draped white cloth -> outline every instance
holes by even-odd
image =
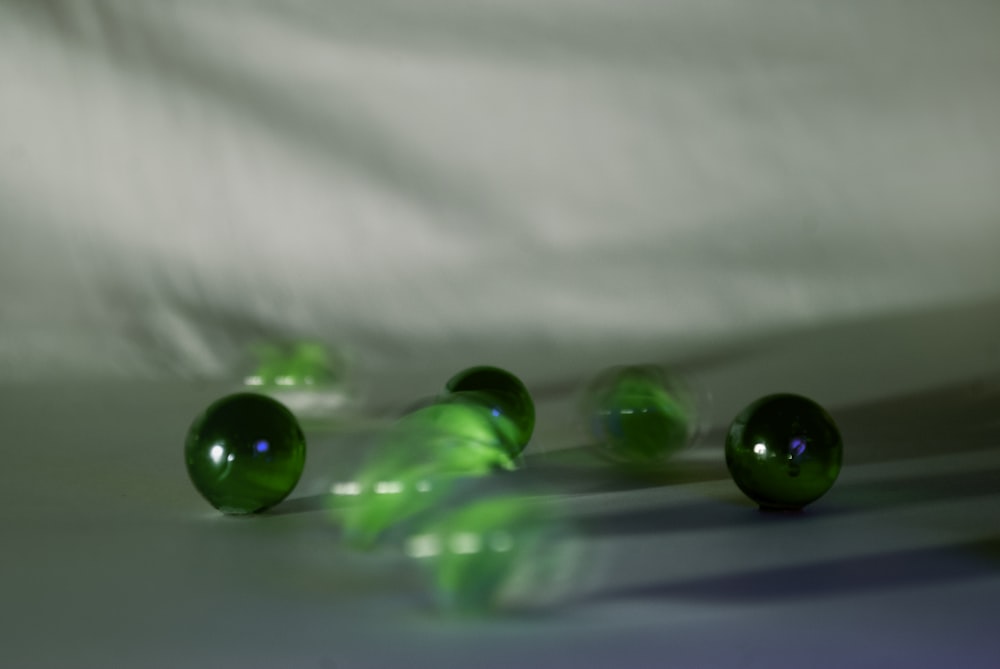
[[[472,361],[506,364],[536,382],[564,378],[613,362],[704,359],[747,343],[802,332],[968,309],[936,354],[971,367],[997,361],[1000,293],[1000,5],[994,2],[623,1],[549,0],[286,2],[51,0],[0,4],[0,365],[8,378],[66,375],[145,377],[224,376],[237,372],[247,345],[260,340],[317,339],[348,353],[361,369],[440,375]],[[930,345],[919,345],[912,358],[925,359]]]

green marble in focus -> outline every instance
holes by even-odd
[[[820,406],[808,398],[791,394],[777,394],[761,398],[749,405],[733,420],[727,435],[725,449],[727,467],[736,485],[763,509],[798,510],[818,499],[832,487],[841,469],[843,447],[841,436],[831,416]]]
[[[613,459],[622,464],[645,467],[661,464],[687,445],[693,431],[694,418],[690,398],[661,368],[649,365],[614,368],[603,373],[591,386],[585,396],[584,411],[590,416],[592,431],[599,444]]]
[[[335,497],[340,490],[346,493],[343,507],[337,502],[337,512],[341,519],[345,540],[354,547],[366,549],[374,546],[382,535],[393,526],[431,507],[448,495],[454,482],[469,477],[484,476],[496,471],[514,469],[514,464],[509,454],[513,437],[517,431],[510,421],[493,416],[487,407],[473,403],[439,403],[415,411],[401,418],[380,438],[369,460],[352,480],[334,486]]]
[[[488,408],[493,418],[505,418],[515,426],[517,431],[515,439],[511,443],[510,456],[516,456],[521,453],[530,440],[535,426],[535,407],[531,395],[522,381],[515,375],[501,368],[490,366],[477,366],[468,368],[454,375],[446,384],[446,393],[441,399],[445,402],[463,398],[467,401],[479,403]]]
[[[211,505],[226,514],[245,514],[258,512],[277,504],[293,490],[303,471],[306,453],[306,441],[297,421],[291,412],[279,402],[263,395],[240,393],[225,397],[213,403],[195,419],[188,432],[185,445],[185,460],[189,476],[195,487]]]

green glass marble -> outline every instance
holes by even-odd
[[[775,394],[758,399],[736,416],[729,429],[725,445],[726,463],[733,480],[742,491],[765,510],[798,510],[820,498],[834,485],[841,468],[843,447],[841,436],[833,419],[823,408],[808,398],[792,394]]]
[[[401,418],[378,440],[369,459],[352,480],[334,484],[334,496],[345,498],[346,505],[335,503],[346,541],[355,548],[371,549],[391,527],[429,508],[447,496],[455,482],[465,478],[484,476],[496,471],[514,469],[514,464],[509,454],[516,429],[510,421],[492,415],[486,407],[473,403],[438,403],[418,410]]]
[[[479,403],[487,407],[494,418],[506,418],[517,428],[517,434],[511,445],[510,455],[516,456],[523,450],[530,440],[535,424],[535,408],[533,400],[525,385],[517,376],[501,368],[490,366],[478,366],[465,369],[454,375],[446,384],[446,393],[442,400],[447,401],[460,398]]]
[[[679,383],[659,367],[651,365],[617,367],[608,370],[598,377],[588,390],[584,400],[585,412],[590,416],[592,432],[598,443],[612,459],[621,464],[648,467],[661,464],[687,445],[693,432],[694,419],[691,399]]]
[[[345,363],[328,348],[317,342],[302,341],[291,344],[273,343],[257,343],[250,348],[250,353],[256,361],[255,371],[243,380],[246,385],[267,388],[296,388],[327,387],[339,385],[344,381],[345,371]]]
[[[500,494],[471,500],[461,506],[445,508],[422,523],[418,531],[411,534],[405,542],[405,553],[420,565],[427,576],[433,605],[441,612],[456,615],[487,615],[509,609],[526,609],[538,605],[551,604],[557,588],[567,588],[566,580],[576,573],[573,556],[557,522],[538,502],[514,495]]]
[[[185,458],[188,474],[196,489],[211,505],[226,514],[247,514],[262,511],[278,503],[293,490],[303,471],[306,453],[306,441],[297,420],[285,406],[270,397],[247,393],[239,393],[222,398],[212,404],[195,419],[188,432],[185,447]]]

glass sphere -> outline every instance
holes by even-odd
[[[301,422],[308,422],[315,426],[328,426],[336,420],[336,414],[345,412],[358,402],[358,389],[350,371],[349,359],[343,351],[335,347],[309,340],[291,341],[274,340],[257,342],[247,348],[246,372],[242,383],[249,391],[269,395],[291,409]]]
[[[440,612],[451,615],[476,616],[515,611],[525,611],[559,604],[566,595],[572,593],[582,557],[570,528],[553,514],[539,498],[487,490],[468,498],[440,506],[412,527],[404,543],[404,550],[425,575],[432,604]]]
[[[509,453],[515,428],[505,417],[494,417],[486,407],[475,403],[437,403],[405,415],[379,437],[366,463],[351,480],[334,484],[334,496],[343,498],[344,506],[338,509],[346,541],[356,548],[371,549],[392,527],[440,502],[459,481],[515,468]]]
[[[244,378],[244,385],[278,390],[292,388],[314,388],[318,389],[341,386],[345,384],[347,373],[347,364],[342,355],[337,350],[316,342],[307,341],[285,342],[275,341],[273,342],[259,342],[250,347],[248,351],[253,361],[253,371]]]
[[[446,401],[459,397],[481,404],[489,409],[492,417],[508,419],[516,428],[517,432],[511,446],[510,456],[515,457],[525,448],[532,435],[535,423],[535,407],[532,397],[523,382],[513,374],[501,368],[489,366],[477,366],[468,368],[454,375],[446,384],[446,393],[442,400]]]
[[[604,372],[590,385],[584,396],[584,413],[589,416],[591,431],[598,444],[614,460],[621,464],[645,467],[660,465],[687,445],[693,436],[695,424],[692,397],[680,381],[661,368],[653,365],[642,365],[613,368]]]
[[[185,460],[189,476],[196,489],[211,505],[226,514],[246,514],[262,511],[278,503],[293,490],[303,471],[306,452],[306,441],[297,420],[285,406],[270,397],[247,393],[239,393],[222,398],[212,404],[194,420],[188,432],[185,445]]]
[[[725,448],[727,466],[734,481],[743,492],[765,510],[798,510],[820,498],[834,485],[841,468],[843,447],[841,436],[833,419],[823,408],[808,398],[792,394],[775,394],[758,399],[736,416],[728,431]]]

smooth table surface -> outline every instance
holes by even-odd
[[[243,518],[222,517],[197,496],[184,473],[181,442],[192,416],[223,387],[190,383],[18,387],[5,393],[6,448],[0,521],[4,530],[0,657],[10,667],[388,667],[827,666],[994,667],[1000,654],[1000,455],[995,386],[984,382],[835,410],[847,445],[846,467],[832,492],[799,515],[761,514],[742,496],[726,475],[719,433],[713,432],[679,458],[672,472],[640,483],[611,477],[581,448],[545,450],[532,443],[520,476],[550,487],[549,500],[577,522],[583,557],[572,592],[558,606],[530,615],[464,620],[435,615],[407,561],[391,554],[357,554],[343,547],[323,499],[331,481],[349,470],[372,430],[355,423],[335,429],[312,427],[308,465],[298,490],[271,513]],[[539,402],[543,428],[548,403]]]

